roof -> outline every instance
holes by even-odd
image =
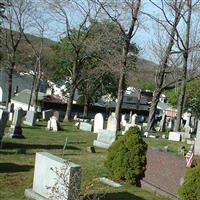
[[[31,90],[32,84],[32,76],[28,74],[22,74],[24,75],[17,73],[13,73],[13,78],[12,91],[12,97],[14,96],[14,92],[17,86],[18,86],[18,91],[20,92],[26,89],[27,89]],[[8,73],[4,71],[1,70],[0,73],[0,87],[2,88],[3,92],[3,99],[1,99],[5,102],[7,100],[8,92]],[[46,92],[46,85],[43,80],[41,83],[40,91]]]
[[[30,97],[31,91],[27,89],[25,90],[24,90],[17,94],[11,99],[13,100],[27,104],[29,104]],[[38,95],[38,101],[40,101],[44,100],[45,96],[45,93],[43,93],[39,92]],[[32,100],[33,102],[33,99]]]

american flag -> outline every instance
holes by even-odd
[[[186,167],[189,167],[190,168],[192,164],[194,154],[193,151],[194,147],[192,147],[192,149],[187,152],[185,156],[186,160]]]

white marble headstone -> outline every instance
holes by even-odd
[[[53,195],[57,195],[54,193],[64,194],[59,196],[59,200],[72,200],[74,195],[75,195],[77,199],[79,194],[80,189],[81,177],[81,168],[79,165],[69,162],[68,161],[66,165],[66,161],[58,157],[53,155],[46,152],[38,152],[40,153],[36,153],[35,164],[33,184],[33,188],[25,190],[25,195],[28,197],[35,197],[35,199],[50,199],[50,195],[52,192],[54,187],[58,188],[56,191],[55,189]],[[64,179],[59,177],[59,173],[62,177],[64,177]],[[58,173],[57,175],[55,172],[56,170]],[[73,192],[76,191],[76,194]]]
[[[107,126],[107,130],[114,132],[118,131],[117,130],[117,121],[115,117],[116,116],[110,115],[108,119]]]
[[[169,132],[169,136],[168,140],[175,141],[180,141],[181,139],[181,132]]]
[[[99,130],[103,129],[104,121],[103,115],[100,113],[99,113],[95,115],[94,122],[94,131],[92,132],[97,133],[99,132]]]
[[[196,137],[194,148],[194,153],[195,155],[199,155],[200,157],[200,120],[198,120],[198,124],[197,128]]]

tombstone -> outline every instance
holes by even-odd
[[[108,119],[107,126],[107,130],[112,132],[116,133],[117,129],[117,121],[115,117],[116,116],[110,115]]]
[[[94,131],[92,132],[97,133],[99,132],[99,130],[103,129],[104,121],[103,115],[100,113],[99,113],[95,115],[94,122]]]
[[[46,152],[40,152],[36,153],[34,173],[33,184],[33,188],[25,190],[25,196],[29,198],[37,199],[37,200],[41,199],[45,200],[52,199],[67,200],[78,199],[80,194],[81,176],[81,169],[80,165],[75,164],[71,162],[67,161]],[[50,196],[54,196],[51,199]]]
[[[50,131],[56,132],[60,130],[62,130],[62,129],[56,117],[54,116],[52,116],[49,120],[47,124],[47,129]]]
[[[127,123],[126,120],[126,115],[124,115],[126,114],[122,115],[121,120],[121,125],[125,127]]]
[[[88,123],[84,122],[80,122],[80,124],[79,129],[85,131],[91,132],[92,130],[92,125]]]
[[[160,132],[164,132],[166,128],[165,126],[166,124],[166,116],[167,115],[163,114],[160,124]]]
[[[53,115],[54,116],[56,117],[59,122],[60,120],[60,115],[59,111],[55,111]]]
[[[169,132],[169,136],[168,140],[175,141],[180,141],[181,139],[181,133],[179,132]]]
[[[1,87],[0,88],[0,102],[4,101],[3,100],[3,91]]]
[[[194,148],[194,155],[196,155],[200,156],[200,120],[198,120],[198,124],[197,129],[196,138]]]
[[[135,125],[137,120],[137,114],[136,113],[132,115],[131,122],[132,125]]]
[[[48,120],[54,115],[54,111],[51,109],[50,110],[46,110],[42,112],[42,117],[44,120]]]
[[[170,118],[169,125],[168,123],[168,128],[172,131],[173,131],[175,123],[175,119],[174,118]]]
[[[187,113],[186,118],[185,130],[187,130],[188,133],[188,130],[187,129],[190,129],[190,123],[191,117],[191,113]]]
[[[23,123],[29,126],[35,126],[37,117],[37,113],[33,111],[27,111],[27,113],[25,117],[25,121],[23,121]]]
[[[22,131],[21,124],[23,116],[23,109],[21,108],[17,108],[14,113],[14,115],[12,123],[10,127],[9,132],[12,138],[24,138],[23,134],[22,136]]]
[[[98,139],[93,141],[93,146],[94,146],[107,149],[108,148],[109,148],[116,139],[116,133],[112,131],[106,130],[100,130],[97,137],[97,138]]]
[[[10,114],[6,111],[0,109],[0,142],[2,138],[3,137],[6,125],[8,117],[8,114]]]

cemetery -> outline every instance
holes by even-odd
[[[200,5],[200,0],[145,0],[117,0],[111,1],[103,0],[3,0],[0,3],[0,200],[139,200],[200,200],[200,38],[200,25],[199,21]]]

